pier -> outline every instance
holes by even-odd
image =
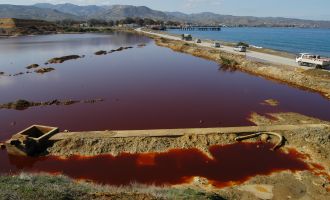
[[[221,26],[173,26],[171,27],[166,27],[166,29],[176,29],[184,31],[221,31]]]

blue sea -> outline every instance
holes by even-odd
[[[189,33],[196,37],[204,39],[220,40],[224,41],[233,42],[237,42],[242,41],[257,46],[294,53],[299,53],[303,52],[316,54],[330,57],[330,29],[313,29],[291,28],[222,28],[222,31],[189,31],[173,30],[169,30],[169,32],[179,34],[185,33]]]

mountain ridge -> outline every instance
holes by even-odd
[[[180,12],[165,12],[151,9],[145,6],[119,5],[107,5],[101,6],[93,5],[81,6],[69,3],[63,4],[38,3],[30,6],[19,6],[7,4],[0,4],[0,17],[10,17],[28,19],[43,19],[51,21],[67,19],[84,21],[89,19],[112,20],[120,20],[128,17],[149,18],[156,20],[169,21],[176,21],[185,23],[208,24],[220,24],[230,26],[250,26],[273,27],[296,27],[319,28],[330,28],[330,21],[322,21],[277,17],[263,17],[243,16],[223,15],[210,12],[187,14]]]
[[[0,18],[12,18],[29,19],[33,19],[51,21],[61,20],[68,19],[79,20],[79,17],[72,15],[68,13],[63,13],[57,10],[46,8],[40,8],[33,6],[24,6],[18,5],[4,4],[0,4]]]

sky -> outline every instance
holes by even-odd
[[[320,20],[330,20],[330,0],[0,0],[0,4],[30,5],[36,3],[52,3],[56,4],[63,3],[71,3],[79,5],[104,5],[121,4],[128,5],[147,6],[153,9],[164,11],[178,11],[186,13],[208,12],[212,12],[220,14],[226,14],[242,16],[249,16],[266,17],[270,16],[277,17],[287,17]]]

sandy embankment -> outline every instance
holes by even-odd
[[[90,137],[83,133],[78,137],[69,137],[55,142],[53,146],[48,149],[49,155],[68,156],[76,154],[89,156],[93,155],[108,154],[117,155],[123,152],[133,153],[166,152],[175,148],[182,149],[197,148],[208,154],[209,147],[214,145],[229,144],[236,142],[234,138],[238,135],[234,132],[225,134],[217,133],[213,133],[202,135],[190,133],[179,136],[147,137],[149,136],[137,137]],[[187,185],[175,186],[178,188],[192,188],[198,190],[212,191],[227,199],[256,199],[256,196],[264,194],[270,196],[274,199],[285,199],[291,196],[293,200],[303,197],[307,199],[326,199],[329,194],[327,190],[330,186],[329,177],[322,175],[315,174],[309,171],[294,173],[287,171],[272,174],[269,176],[256,176],[241,185],[235,185],[221,189],[213,188],[207,180],[201,177],[196,177],[192,183]],[[279,125],[296,124],[301,126],[300,129],[284,131],[277,131],[286,138],[284,149],[289,147],[297,149],[300,152],[310,155],[310,162],[314,163],[318,163],[325,167],[324,171],[329,175],[330,169],[330,161],[329,157],[330,153],[330,126],[320,127],[310,127],[304,128],[303,124],[321,124],[330,125],[330,123],[313,118],[294,113],[285,113],[271,114],[267,116],[262,116],[255,113],[250,116],[250,120],[258,125]],[[253,191],[256,187],[269,188],[268,192],[259,192]],[[260,140],[260,137],[247,140],[251,142]],[[272,137],[270,142],[276,143],[278,138]]]

